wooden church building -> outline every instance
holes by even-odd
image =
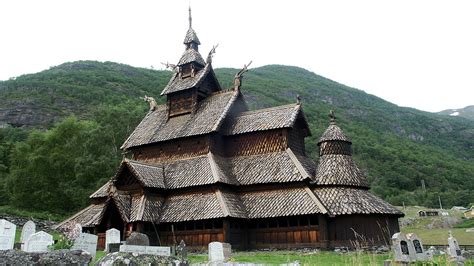
[[[221,87],[212,67],[212,50],[205,61],[198,50],[200,42],[192,27],[190,15],[189,27],[184,40],[185,50],[176,66],[172,65],[175,73],[161,94],[166,100],[166,104],[158,105],[151,99],[150,110],[122,146],[128,157],[122,161],[114,177],[91,195],[92,204],[60,224],[59,228],[79,222],[85,230],[97,234],[102,243],[106,229],[115,228],[121,231],[124,239],[133,231],[146,233],[154,245],[172,245],[181,241],[194,248],[203,248],[213,241],[229,242],[235,249],[308,247],[330,248],[336,246],[351,246],[354,240],[362,240],[369,245],[389,244],[390,236],[399,230],[398,218],[404,215],[399,210],[369,192],[369,184],[351,157],[351,141],[336,124],[335,117],[331,116],[330,125],[318,141],[319,163],[315,163],[307,155],[304,139],[312,135],[301,104],[297,103],[258,110],[249,110],[240,90],[242,74],[246,71],[246,67],[236,74],[233,88],[225,89]]]

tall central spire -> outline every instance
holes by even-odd
[[[191,30],[192,26],[192,17],[191,12],[191,8],[189,5],[189,27]]]

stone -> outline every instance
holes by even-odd
[[[432,260],[432,253],[425,252],[423,246],[421,239],[417,237],[418,236],[414,233],[410,233],[406,235],[406,236],[409,241],[411,246],[413,247],[414,255],[416,261],[425,261]]]
[[[39,253],[29,253],[18,250],[10,250],[0,251],[0,265],[68,265],[81,266],[88,265],[91,260],[91,256],[86,252],[79,250],[64,250],[55,250],[47,252]]]
[[[126,244],[128,245],[121,245],[119,249],[120,252],[135,253],[139,255],[140,254],[154,255],[161,256],[171,256],[171,249],[170,247],[158,246],[152,246],[134,245],[130,245]]]
[[[459,245],[457,241],[452,235],[451,231],[449,231],[447,253],[449,260],[454,261],[460,262],[464,261],[461,250],[460,251]]]
[[[182,264],[174,263],[174,258],[170,256],[163,256],[144,254],[137,254],[129,253],[118,252],[114,253],[108,253],[94,264],[98,266],[123,265],[184,265]]]
[[[26,242],[32,234],[36,233],[36,225],[33,221],[29,220],[23,225],[21,234],[20,238],[21,246],[21,250],[26,251],[25,248],[25,244]]]
[[[78,237],[75,240],[73,246],[70,250],[83,250],[89,253],[94,260],[94,257],[95,259],[97,246],[98,236],[96,235],[85,233],[80,233]]]
[[[113,228],[106,231],[105,246],[105,251],[108,252],[109,252],[109,245],[111,244],[120,243],[120,231],[114,228]]]
[[[409,263],[410,261],[410,252],[408,242],[408,240],[405,235],[399,232],[400,233],[395,233],[392,237],[392,247],[394,254],[394,258],[395,262]]]
[[[465,230],[465,232],[472,233],[474,233],[474,228],[469,228]]]
[[[2,219],[0,221],[0,250],[6,250],[13,249],[15,239],[16,229],[16,225],[6,220]]]
[[[186,245],[184,241],[185,240],[181,240],[181,241],[177,248],[176,249],[176,254],[178,258],[181,262],[187,262],[187,250]]]
[[[135,232],[134,231],[126,241],[126,244],[129,245],[137,245],[148,246],[150,245],[148,236],[146,234]]]
[[[115,252],[119,252],[119,250],[120,246],[124,243],[110,243],[108,246],[108,252],[110,253]]]
[[[53,236],[43,231],[39,231],[39,232],[32,234],[28,239],[25,244],[25,251],[28,252],[47,252],[48,250],[48,246],[54,244]]]
[[[212,242],[208,244],[209,252],[209,262],[222,262],[228,260],[231,256],[231,245],[228,243],[216,242]]]

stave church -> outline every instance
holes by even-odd
[[[235,74],[233,88],[222,88],[212,67],[213,48],[205,61],[199,51],[200,41],[192,27],[190,12],[189,26],[184,39],[185,50],[176,65],[167,64],[175,73],[160,95],[167,98],[165,104],[157,105],[153,98],[146,97],[150,104],[150,110],[121,147],[126,154],[113,177],[90,196],[91,204],[57,226],[63,228],[73,223],[81,223],[83,230],[99,235],[99,246],[105,244],[105,231],[111,228],[120,229],[123,241],[133,232],[146,233],[152,245],[174,245],[184,240],[187,246],[196,249],[204,249],[212,241],[228,242],[236,249],[283,248],[353,246],[356,240],[371,245],[389,244],[391,235],[399,231],[398,218],[404,214],[370,192],[367,180],[352,158],[351,141],[336,123],[334,113],[330,114],[327,128],[314,149],[319,149],[319,161],[315,162],[309,158],[305,149],[305,139],[312,135],[300,100],[293,104],[257,110],[249,110],[242,94],[242,78],[247,70],[248,65]]]

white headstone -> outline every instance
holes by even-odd
[[[6,220],[2,219],[0,221],[0,250],[6,250],[13,249],[15,239],[16,229],[16,225]]]
[[[26,247],[25,245],[30,236],[36,232],[36,226],[34,222],[30,220],[23,225],[20,239],[21,245],[21,250],[26,251]]]
[[[209,262],[221,262],[225,261],[229,259],[231,255],[231,245],[228,243],[215,242],[211,242],[208,246],[209,250]]]
[[[163,256],[170,256],[171,254],[171,249],[170,247],[160,246],[153,246],[133,245],[122,245],[118,248],[120,252],[125,252],[141,254],[145,254]]]
[[[114,243],[120,243],[120,231],[114,228],[113,228],[106,231],[105,249],[108,253],[109,249],[109,244]]]
[[[48,250],[48,246],[54,244],[53,236],[43,231],[39,231],[39,232],[32,234],[27,240],[25,244],[25,251],[28,252],[47,252]]]
[[[448,243],[447,252],[449,259],[452,260],[460,262],[464,261],[459,245],[456,239],[452,236],[451,231],[449,231]]]
[[[415,233],[410,233],[406,235],[406,236],[410,243],[408,244],[413,247],[413,251],[414,255],[416,261],[424,261],[431,260],[432,258],[432,252],[429,253],[424,250],[422,241],[417,236]],[[410,257],[411,259],[411,255],[410,253]]]
[[[91,254],[92,258],[94,259],[96,255],[98,236],[96,235],[86,233],[82,233],[75,239],[73,247],[70,249],[75,250],[82,250],[86,251]]]
[[[405,235],[399,232],[400,233],[395,233],[392,237],[392,247],[394,254],[394,260],[397,262],[410,262],[410,255],[409,257],[410,251],[408,243],[408,240]]]

